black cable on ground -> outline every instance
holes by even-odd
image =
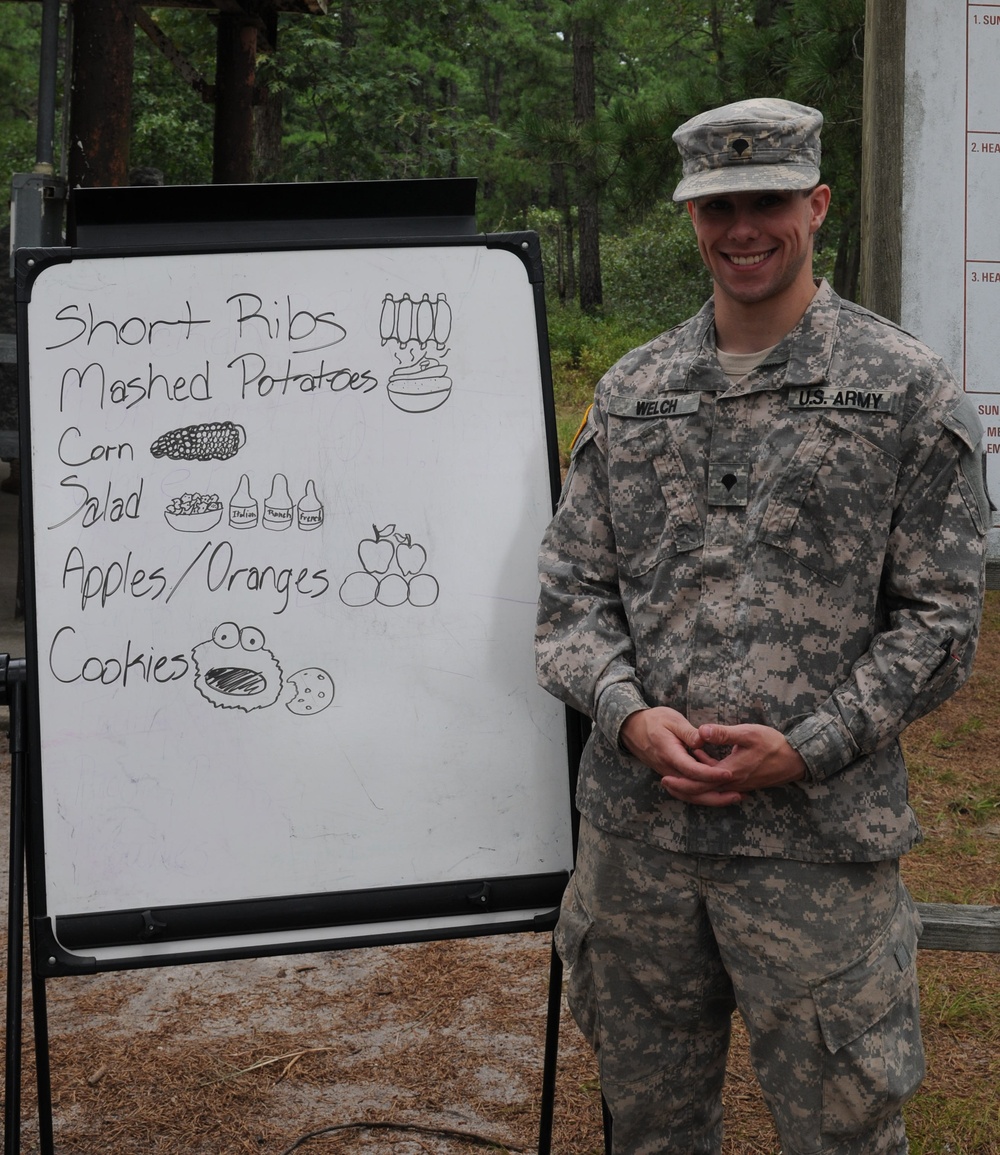
[[[290,1155],[311,1140],[320,1136],[346,1130],[355,1129],[385,1130],[416,1133],[429,1136],[457,1139],[480,1146],[488,1147],[503,1151],[526,1152],[529,1148],[509,1144],[474,1133],[460,1131],[447,1128],[438,1128],[413,1124],[378,1121],[358,1121],[325,1127],[302,1136],[279,1155]]]

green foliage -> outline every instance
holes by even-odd
[[[166,184],[197,184],[210,182],[212,178],[213,111],[189,83],[182,78],[143,32],[137,30],[133,79],[133,123],[130,150],[130,167],[149,166],[162,170]],[[210,82],[214,73],[214,28],[203,13],[156,9],[152,15],[187,60]]]
[[[257,79],[271,109],[281,109],[281,147],[259,158],[258,179],[304,181],[476,176],[479,224],[484,231],[520,228],[541,214],[554,263],[547,281],[561,302],[576,297],[580,279],[577,207],[585,195],[598,195],[605,314],[621,310],[640,327],[673,324],[706,289],[690,243],[673,226],[668,199],[680,172],[671,133],[682,120],[723,101],[771,93],[817,105],[825,111],[824,176],[834,187],[833,209],[821,236],[822,271],[849,293],[856,278],[859,224],[861,67],[865,0],[434,0],[347,0],[319,16],[281,14],[274,48],[261,49]],[[168,183],[201,183],[211,179],[212,109],[137,29],[131,164],[161,167]],[[30,161],[39,6],[0,4],[0,154],[14,169]],[[204,11],[169,8],[149,10],[182,54],[211,83],[215,68],[215,27]],[[583,119],[574,103],[573,30],[582,28],[593,34],[596,110]]]
[[[577,304],[557,305],[548,312],[553,387],[557,424],[558,447],[562,466],[567,465],[571,444],[592,400],[596,384],[605,371],[624,354],[650,335],[636,330],[629,330],[619,322],[582,312]]]
[[[549,312],[548,329],[553,362],[579,376],[566,379],[571,385],[557,401],[586,406],[592,399],[594,386],[607,369],[631,349],[656,335],[658,327],[643,327],[620,315],[597,316],[583,313],[575,304],[553,307]]]
[[[480,180],[480,217],[484,230],[522,226],[528,207],[545,196],[547,164],[518,150],[512,127],[525,106],[544,110],[554,89],[553,62],[564,50],[547,21],[560,5],[539,6],[530,0],[470,0],[446,4],[431,0],[380,3],[359,0],[325,16],[283,22],[277,51],[261,68],[261,80],[285,102],[285,132],[281,179],[332,180],[475,176]]]
[[[697,311],[711,293],[711,281],[700,256],[690,220],[683,206],[664,201],[639,225],[623,235],[603,238],[602,252],[606,310],[621,315],[641,329],[656,332],[674,326]]]
[[[34,168],[37,149],[38,59],[39,55],[41,13],[38,5],[0,4],[0,165],[6,174],[29,172]],[[7,225],[9,218],[9,199],[0,197],[0,223]]]
[[[644,325],[623,313],[596,315],[583,313],[576,303],[565,304],[551,303],[548,309],[548,328],[560,455],[565,465],[573,438],[592,400],[595,387],[602,375],[618,360],[632,349],[650,339],[663,329],[662,324]]]
[[[938,975],[926,980],[921,991],[922,997],[921,1015],[925,1023],[955,1027],[997,1012],[995,996],[989,991],[978,992],[955,986],[945,975]]]
[[[573,303],[559,302],[561,218],[556,210],[530,212],[526,223],[540,234],[548,300],[548,325],[561,453],[564,457],[602,374],[626,352],[695,313],[710,294],[712,284],[700,257],[688,216],[683,207],[664,201],[640,225],[620,236],[607,236],[601,241],[606,307],[600,315],[586,315]]]

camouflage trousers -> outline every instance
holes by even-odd
[[[908,1150],[900,1108],[917,1088],[924,1074],[916,976],[917,910],[899,879],[898,863],[815,864],[774,859],[690,857],[598,831],[583,819],[576,870],[564,897],[555,944],[569,970],[568,995],[573,1015],[598,1056],[603,1094],[612,1115],[614,1155],[719,1155],[722,1138],[722,1092],[733,1011],[738,1008],[748,1028],[752,1062],[780,1137],[783,1155],[903,1155]]]

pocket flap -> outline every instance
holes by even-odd
[[[915,958],[918,930],[916,914],[908,894],[902,890],[900,900],[886,930],[863,957],[843,970],[822,980],[812,990],[824,1041],[832,1054],[861,1036],[883,1018],[909,989],[908,980],[903,977]]]
[[[554,933],[554,943],[557,953],[566,967],[572,969],[579,956],[586,936],[593,924],[593,919],[580,900],[572,877],[564,895],[558,920]]]
[[[688,475],[682,456],[664,420],[625,422],[617,418],[609,444],[609,482],[612,493],[612,520],[618,547],[619,564],[625,574],[637,579],[668,558],[700,548],[704,539],[704,528],[695,497],[695,488]]]

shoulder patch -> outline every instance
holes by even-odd
[[[573,440],[569,442],[569,453],[576,453],[576,446],[578,442],[583,440],[583,432],[587,427],[587,423],[589,422],[591,413],[594,409],[594,403],[591,402],[587,408],[587,412],[584,413],[582,422],[580,424],[580,429],[573,434]]]
[[[984,435],[984,430],[974,404],[967,394],[963,393],[957,402],[945,415],[942,419],[943,424],[965,442],[968,447],[973,449],[978,446]]]
[[[954,406],[942,418],[942,424],[962,442],[960,453],[960,477],[959,486],[963,497],[973,516],[980,534],[985,534],[991,523],[991,516],[995,508],[987,487],[985,456],[981,450],[984,431],[974,405],[967,394],[963,393]]]

